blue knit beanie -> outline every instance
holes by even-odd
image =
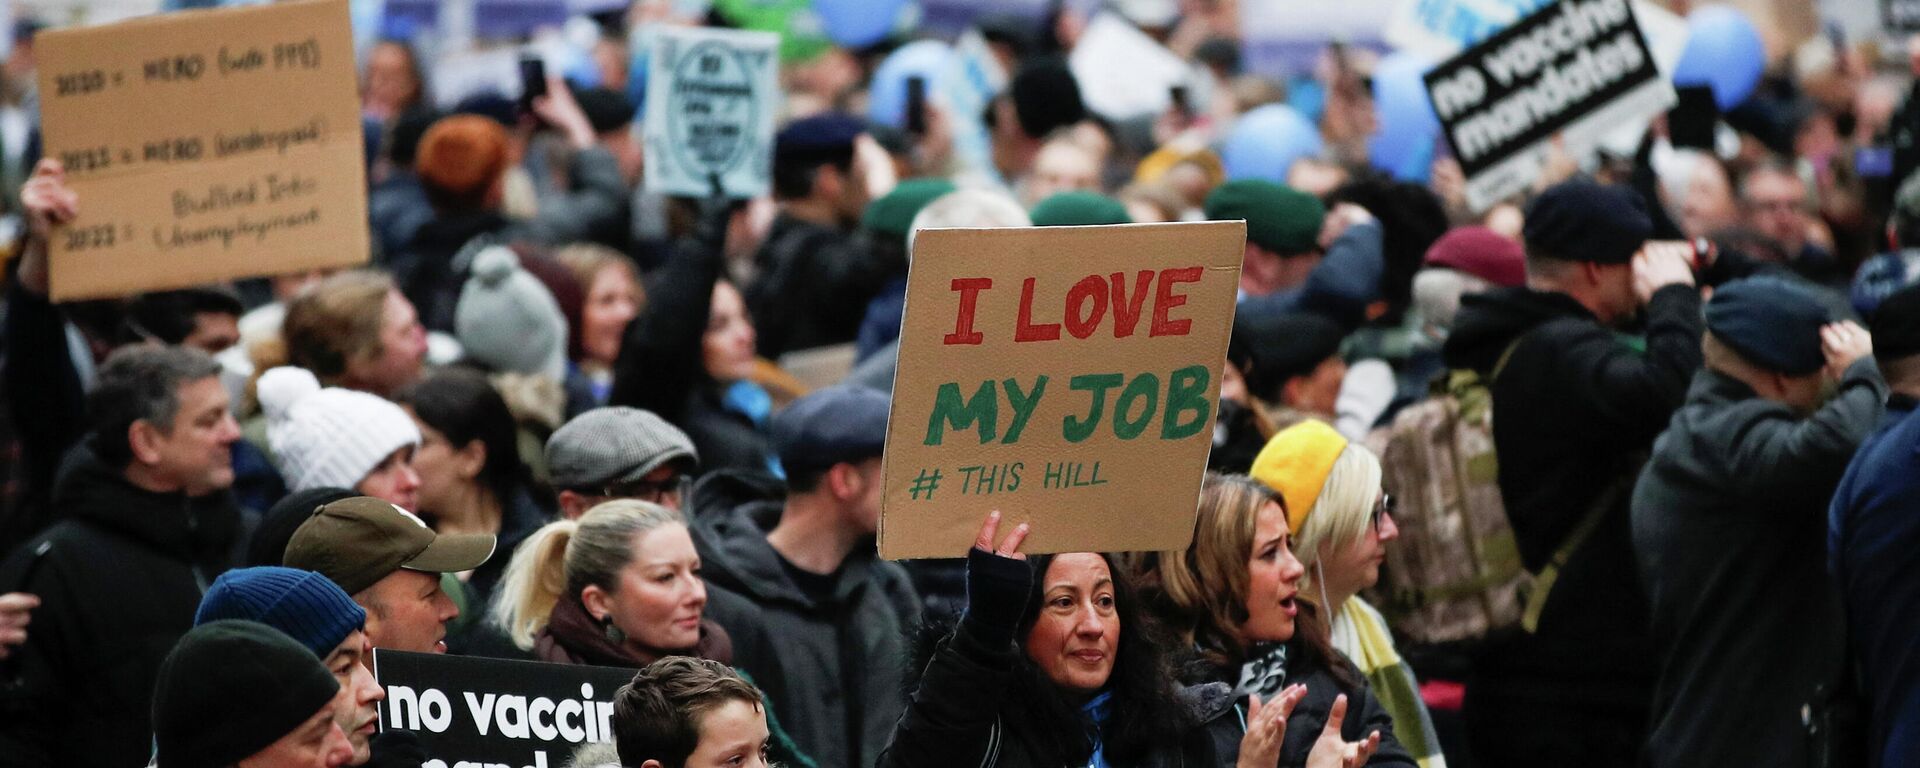
[[[366,612],[337,585],[325,576],[315,572],[276,566],[262,566],[228,571],[217,578],[202,600],[194,618],[195,626],[223,619],[250,620],[271,626],[290,636],[324,660],[348,634],[365,626]]]

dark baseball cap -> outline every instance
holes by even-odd
[[[325,574],[349,594],[356,594],[401,568],[433,574],[472,570],[488,560],[497,545],[494,534],[436,534],[422,519],[410,512],[381,499],[361,496],[323,504],[297,529],[286,550],[285,565]]]

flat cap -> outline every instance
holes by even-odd
[[[1623,187],[1601,185],[1587,180],[1573,180],[1549,187],[1526,210],[1523,238],[1528,254],[1564,260],[1608,264],[1627,264],[1652,233],[1652,222],[1638,193]]]
[[[1705,311],[1706,327],[1719,340],[1749,362],[1764,369],[1792,376],[1801,376],[1819,371],[1826,364],[1819,330],[1831,320],[1829,310],[1812,292],[1797,284],[1780,278],[1762,276],[1733,281],[1716,290]]]
[[[623,406],[609,406],[586,411],[563,425],[549,437],[545,452],[552,487],[565,490],[590,489],[638,480],[662,466],[679,461],[690,471],[698,466],[698,455],[689,437],[681,430],[649,411]]]
[[[839,463],[857,462],[880,456],[884,450],[890,402],[889,396],[868,388],[842,385],[821,389],[800,398],[772,418],[771,435],[782,464],[790,473],[799,470],[822,470]]]
[[[1211,220],[1246,219],[1248,239],[1266,250],[1285,256],[1307,253],[1315,249],[1326,212],[1324,204],[1312,195],[1269,181],[1254,179],[1242,179],[1228,182],[1215,189],[1204,202],[1205,216]]]
[[[1039,202],[1031,211],[1031,218],[1035,226],[1079,226],[1133,223],[1123,203],[1110,197],[1089,191],[1077,190],[1057,193]]]

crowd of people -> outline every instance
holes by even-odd
[[[374,43],[362,58],[371,264],[94,301],[49,300],[49,240],[89,202],[7,127],[32,117],[32,23],[20,23],[0,83],[0,170],[17,228],[0,325],[4,514],[0,516],[0,764],[30,767],[418,766],[429,756],[416,733],[379,728],[375,649],[627,668],[608,738],[571,756],[576,766],[1238,766],[1900,766],[1920,758],[1920,159],[1920,37],[1899,50],[1776,33],[1760,82],[1720,100],[1707,146],[1691,146],[1675,116],[1655,116],[1628,151],[1553,143],[1540,178],[1521,194],[1476,208],[1437,131],[1413,164],[1368,139],[1397,129],[1380,93],[1389,68],[1375,50],[1332,42],[1291,78],[1246,70],[1234,2],[1051,3],[1042,17],[971,20],[992,91],[975,111],[935,81],[924,102],[900,98],[894,62],[957,49],[903,31],[859,45],[784,45],[769,196],[664,196],[647,190],[638,57],[655,25],[753,26],[736,7],[641,0],[594,17],[593,56],[523,104],[507,93],[428,94],[434,66],[404,39]],[[885,561],[877,553],[886,430],[915,232],[928,228],[1104,225],[1244,219],[1239,293],[1191,545],[1170,552],[1022,552],[1036,526],[983,506],[975,547],[948,560]],[[1071,55],[1096,18],[1123,21],[1191,68],[1163,110],[1122,118],[1095,110]]]

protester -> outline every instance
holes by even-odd
[[[570,269],[585,293],[578,316],[568,316],[570,358],[575,370],[589,381],[595,405],[604,405],[611,391],[614,367],[618,359],[625,330],[644,306],[646,295],[631,260],[619,252],[592,244],[578,244],[558,250],[554,257]]]
[[[711,660],[676,656],[653,662],[638,672],[631,683],[621,688],[614,704],[612,723],[619,764],[647,768],[685,768],[689,766],[739,766],[743,768],[766,768],[775,745],[769,726],[764,695],[725,664]]]
[[[598,505],[579,518],[549,523],[515,552],[500,592],[490,610],[492,621],[522,650],[531,651],[537,660],[556,663],[643,668],[664,658],[686,656],[739,665],[776,684],[784,677],[768,636],[756,625],[734,625],[748,633],[736,637],[704,615],[709,593],[699,574],[700,560],[682,517],[672,509],[641,501],[617,500]],[[795,747],[769,711],[767,719],[775,734],[773,754],[786,765],[813,765]]]
[[[204,585],[232,565],[241,542],[241,518],[227,490],[233,479],[229,446],[240,436],[214,361],[201,351],[142,345],[117,351],[101,369],[87,404],[90,426],[83,444],[71,453],[53,493],[53,504],[63,519],[15,551],[0,571],[28,574],[18,588],[42,600],[33,615],[33,630],[17,653],[18,684],[0,695],[7,716],[0,718],[0,750],[11,764],[26,766],[138,765],[148,755],[149,703],[161,657],[189,628]]]
[[[1477,765],[1532,765],[1544,760],[1570,765],[1612,766],[1635,762],[1645,741],[1654,672],[1645,599],[1633,574],[1627,511],[1630,487],[1648,448],[1684,397],[1687,381],[1700,366],[1701,304],[1684,247],[1647,247],[1652,223],[1631,191],[1575,180],[1550,188],[1531,205],[1526,216],[1527,286],[1466,296],[1443,351],[1448,368],[1473,370],[1490,383],[1499,484],[1524,565],[1551,588],[1534,588],[1529,609],[1538,624],[1484,652],[1468,686],[1465,713]],[[1647,319],[1643,353],[1613,333],[1643,309]]]
[[[427,349],[426,336],[413,304],[400,292],[391,278],[377,272],[355,271],[336,274],[300,292],[288,304],[278,343],[266,343],[251,350],[255,370],[262,373],[285,364],[305,369],[323,384],[388,396],[418,379],[422,372]]]
[[[1368,682],[1371,696],[1379,701],[1400,743],[1425,766],[1446,764],[1411,666],[1401,659],[1384,616],[1359,595],[1377,584],[1387,545],[1398,537],[1390,496],[1383,491],[1380,460],[1364,446],[1350,441],[1322,422],[1303,422],[1278,433],[1255,459],[1249,475],[1284,497],[1288,528],[1306,576],[1300,588],[1307,601],[1326,613],[1325,625],[1332,647],[1355,665]]]
[[[1233,695],[1222,682],[1191,688],[1176,683],[1126,573],[1108,556],[1090,552],[1027,556],[1019,551],[1030,527],[1021,523],[1002,540],[997,534],[1001,516],[990,512],[967,559],[968,604],[957,628],[934,653],[880,763],[884,766],[973,765],[985,762],[1051,766],[1129,764],[1267,766],[1302,750],[1282,747],[1290,719],[1308,690],[1297,685],[1251,700],[1245,713],[1236,708]],[[1347,700],[1337,699],[1327,716],[1327,730],[1312,740],[1309,764],[1322,764],[1331,755],[1343,765],[1366,765],[1380,745],[1379,730],[1354,743],[1342,740]]]
[[[724,278],[724,252],[733,210],[730,203],[718,196],[705,202],[694,234],[680,243],[665,265],[656,271],[647,306],[627,329],[609,403],[651,411],[685,432],[708,467],[774,471],[776,459],[763,429],[771,410],[771,396],[751,381],[757,369],[756,328],[736,285]]]
[[[491,372],[543,377],[552,383],[555,393],[567,376],[568,321],[553,293],[521,265],[521,257],[505,246],[490,246],[474,254],[465,286],[461,289],[454,310],[454,331],[469,361]]]
[[[853,237],[853,230],[869,200],[870,169],[855,148],[866,136],[863,124],[845,115],[829,114],[796,120],[778,133],[773,153],[773,188],[781,209],[754,260],[759,277],[745,289],[746,307],[754,317],[782,318],[784,322],[759,329],[760,353],[776,358],[785,352],[854,341],[865,306],[891,278],[904,271],[903,261],[878,262],[873,251]]]
[[[251,621],[227,620],[206,623],[185,634],[158,666],[158,683],[151,702],[153,768],[336,768],[353,764],[354,748],[335,718],[335,699],[342,686],[310,650],[273,627]],[[143,739],[141,754],[148,753]],[[206,727],[212,721],[223,727]]]
[[[793,713],[789,724],[800,747],[825,765],[872,766],[901,712],[907,631],[920,620],[920,604],[901,566],[878,559],[873,542],[879,516],[881,456],[886,434],[888,398],[871,390],[841,386],[821,390],[801,398],[774,417],[772,432],[788,477],[784,488],[759,498],[725,499],[716,491],[727,478],[713,478],[696,489],[692,509],[704,579],[744,597],[759,608],[769,634],[780,641],[775,651],[785,672],[786,698],[771,690],[774,710]]]
[[[862,214],[861,227],[869,235],[868,246],[877,258],[894,260],[902,264],[907,262],[916,217],[932,203],[957,190],[953,183],[944,179],[925,178],[904,180],[890,192],[868,204]],[[897,338],[904,311],[906,276],[904,271],[888,282],[868,304],[856,338],[856,360],[865,360]]]
[[[372,647],[364,630],[366,613],[340,588],[321,574],[278,567],[255,567],[229,571],[216,580],[202,600],[194,619],[195,626],[222,620],[236,619],[262,623],[286,634],[318,657],[341,687],[334,701],[335,719],[353,748],[352,766],[387,766],[418,765],[425,757],[412,734],[395,731],[376,737],[378,722],[376,703],[385,699],[385,691],[375,681],[366,658]]]
[[[323,388],[307,370],[288,366],[265,372],[256,387],[268,424],[268,440],[280,470],[293,493],[318,488],[347,488],[411,508],[417,506],[417,493],[422,480],[411,464],[420,442],[420,432],[405,410],[389,401],[369,393],[334,387]]]
[[[1236,317],[1235,335],[1244,340],[1248,364],[1241,370],[1247,394],[1257,400],[1272,431],[1284,429],[1311,417],[1330,422],[1336,417],[1337,401],[1349,367],[1339,352],[1344,333],[1338,324],[1319,315],[1302,313],[1274,316],[1246,313]]]
[[[349,594],[367,613],[367,635],[374,648],[424,653],[445,653],[446,623],[461,613],[443,589],[440,574],[471,571],[494,554],[495,537],[483,534],[436,534],[417,516],[387,501],[369,497],[355,497],[322,505],[295,532],[286,549],[285,566],[322,573]]]
[[[1645,764],[1656,766],[1811,761],[1815,753],[1805,734],[1810,711],[1823,716],[1827,697],[1844,678],[1842,616],[1824,575],[1824,551],[1816,531],[1848,461],[1879,419],[1887,388],[1871,358],[1872,339],[1852,322],[1829,323],[1828,310],[1807,290],[1775,278],[1759,277],[1720,286],[1706,308],[1705,368],[1695,376],[1686,401],[1658,441],[1632,495],[1632,533],[1640,577],[1648,595],[1659,664]],[[1824,406],[1822,388],[1837,383],[1838,391]]]
[[[409,464],[419,479],[416,512],[440,533],[492,535],[500,552],[510,552],[548,520],[548,513],[534,499],[527,468],[520,462],[514,420],[505,402],[483,374],[467,369],[449,368],[439,370],[399,395],[398,401],[412,417],[422,439]],[[465,579],[477,604],[485,604],[506,568],[505,557],[491,558]]]
[[[1079,84],[1065,62],[1055,57],[1035,57],[1020,66],[1005,89],[987,108],[987,125],[991,138],[991,169],[1005,185],[1018,189],[1023,179],[1033,170],[1043,142],[1056,131],[1077,124],[1088,116]]]
[[[1920,401],[1920,288],[1907,288],[1888,297],[1871,317],[1873,356],[1891,389],[1879,430],[1863,443],[1834,494],[1827,524],[1827,561],[1845,614],[1848,656],[1857,660],[1869,720],[1865,743],[1870,766],[1897,766],[1920,755],[1920,668],[1911,652],[1915,618],[1920,616],[1920,580],[1913,572],[1910,554],[1920,539],[1920,527],[1910,511],[1920,494],[1915,464],[1920,446],[1920,421],[1913,416]]]
[[[1228,182],[1215,189],[1206,199],[1205,216],[1209,219],[1246,219],[1247,241],[1240,282],[1241,300],[1248,310],[1274,313],[1301,310],[1318,313],[1349,328],[1359,325],[1367,306],[1378,297],[1382,272],[1381,231],[1375,218],[1357,205],[1339,206],[1331,215],[1319,200],[1303,192],[1266,181],[1249,179]],[[1328,216],[1341,224],[1338,236],[1323,242]]]
[[[403,41],[390,39],[379,41],[366,52],[361,85],[362,115],[380,121],[392,120],[426,102],[426,71],[413,47]]]
[[[546,457],[562,517],[576,520],[590,508],[608,500],[626,498],[654,503],[676,510],[682,509],[686,484],[698,466],[698,455],[686,434],[648,411],[617,406],[593,409],[566,423],[548,439]]]
[[[1821,284],[1843,287],[1848,283],[1847,276],[1829,249],[1819,244],[1815,239],[1832,237],[1813,215],[1806,184],[1791,166],[1777,160],[1768,160],[1747,171],[1740,181],[1740,202],[1746,225],[1773,242],[1792,270],[1809,280]]]

